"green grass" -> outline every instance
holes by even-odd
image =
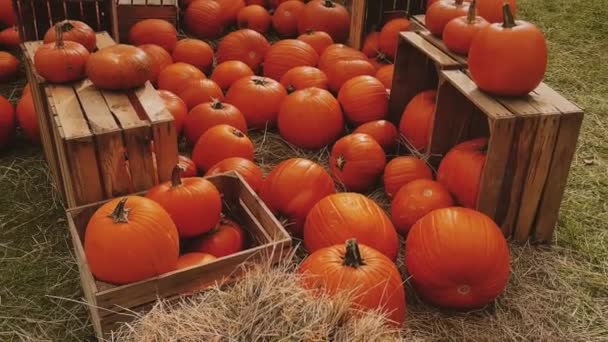
[[[439,340],[453,339],[490,340],[608,340],[608,182],[605,178],[608,174],[608,65],[605,60],[608,55],[608,11],[602,1],[562,0],[519,0],[520,18],[535,22],[543,29],[549,42],[550,60],[546,82],[585,109],[586,116],[571,172],[554,245],[550,247],[516,247],[512,248],[513,274],[506,294],[498,301],[494,312],[473,313],[469,315],[442,313],[421,304],[409,293],[408,335],[416,337]],[[34,340],[39,341],[80,341],[92,339],[92,332],[86,307],[80,304],[82,294],[61,205],[55,197],[40,150],[19,137],[12,148],[0,153],[0,284],[0,341]],[[13,84],[0,89],[1,94],[15,100],[20,95]]]

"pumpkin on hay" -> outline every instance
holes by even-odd
[[[205,132],[199,139],[195,145],[192,154],[192,158],[198,169],[204,172],[208,170],[214,165],[227,158],[234,157],[241,157],[246,159],[253,160],[254,152],[254,148],[253,144],[247,135],[236,128],[225,124],[221,124],[212,127]]]
[[[152,65],[152,75],[150,78],[151,83],[156,86],[160,72],[165,68],[174,63],[170,54],[163,48],[157,45],[153,44],[144,44],[137,47],[141,49],[147,54],[151,61]]]
[[[434,35],[441,38],[445,27],[448,22],[453,19],[462,16],[466,16],[468,12],[469,3],[462,0],[441,0],[428,7],[425,18],[425,24],[428,30]]]
[[[301,90],[307,88],[314,87],[322,89],[328,89],[328,79],[326,74],[322,71],[314,67],[308,66],[299,66],[291,69],[284,74],[280,81],[280,83],[284,86],[288,93],[291,93],[297,90]]]
[[[331,295],[335,295],[343,291],[351,295],[355,308],[367,310],[380,310],[395,324],[400,326],[404,323],[406,311],[405,291],[399,270],[391,260],[377,250],[362,244],[357,243],[357,239],[350,239],[344,244],[338,244],[317,250],[306,258],[297,271],[303,275],[302,280],[304,287]]]
[[[412,284],[420,297],[432,304],[448,308],[464,310],[480,308],[494,301],[506,287],[510,271],[510,260],[508,246],[501,230],[488,216],[467,208],[452,207],[432,211],[418,221],[409,232],[405,246],[405,262]]]
[[[310,30],[305,33],[300,35],[297,39],[303,41],[307,43],[312,47],[313,47],[320,56],[328,46],[335,44],[334,43],[332,38],[327,32]]]
[[[272,17],[272,23],[273,27],[280,37],[287,38],[292,38],[298,36],[298,20],[305,6],[304,2],[297,0],[290,0],[282,3],[276,8]]]
[[[226,95],[226,101],[240,109],[246,119],[249,129],[262,129],[275,127],[278,114],[281,104],[287,95],[285,88],[278,82],[272,79],[258,76],[251,76],[239,80],[232,85]]]
[[[354,60],[349,60],[339,61],[333,66],[325,70],[328,78],[330,90],[337,94],[345,83],[355,77],[364,75],[373,76],[376,74],[376,68],[367,60],[361,60],[358,59]]]
[[[385,24],[382,28],[380,32],[378,46],[379,50],[388,58],[392,61],[395,57],[397,49],[398,37],[399,33],[403,31],[408,31],[411,23],[408,19],[404,18],[397,18],[391,20]]]
[[[426,150],[429,144],[436,104],[436,98],[437,92],[434,90],[427,90],[418,94],[409,102],[404,111],[400,120],[399,129],[400,133],[408,146],[414,149],[422,152]]]
[[[363,75],[355,77],[344,83],[339,92],[338,99],[348,120],[354,124],[359,125],[371,121],[384,119],[388,112],[388,95],[384,86],[379,80],[372,76]]]
[[[196,0],[189,4],[184,14],[183,19],[185,27],[190,33],[200,39],[209,39],[211,40],[219,38],[222,34],[225,28],[225,23],[222,17],[222,8],[218,2],[209,0]]]
[[[256,31],[249,29],[243,29],[229,33],[223,38],[218,45],[216,57],[218,64],[232,60],[240,61],[246,63],[255,73],[259,70],[267,52],[270,47],[269,43],[265,37]]]
[[[189,158],[183,155],[179,155],[178,158],[178,164],[182,169],[182,174],[181,172],[182,177],[186,178],[187,177],[196,177],[197,175],[197,171],[196,166],[193,161]]]
[[[192,240],[187,243],[187,249],[192,252],[207,253],[219,258],[237,253],[245,249],[246,237],[245,233],[240,225],[233,221],[225,218],[222,218],[216,226],[212,230],[205,234]]]
[[[192,109],[186,118],[184,128],[185,137],[190,145],[194,146],[202,134],[203,134],[210,128],[216,125],[223,124],[227,124],[243,132],[247,132],[247,124],[244,116],[238,108],[228,103],[225,103],[217,99],[211,101],[199,104]]]
[[[329,34],[335,42],[341,43],[346,41],[350,32],[350,15],[348,11],[343,5],[331,0],[312,0],[306,4],[301,13],[298,22],[298,29],[300,34],[303,34],[310,30],[323,31]]]
[[[414,156],[400,156],[391,160],[385,167],[383,178],[385,190],[388,197],[392,198],[396,195],[400,188],[412,181],[420,179],[424,179],[433,180],[433,172],[426,162]]]
[[[128,39],[131,44],[137,46],[145,44],[154,44],[160,46],[171,53],[173,50],[177,42],[177,31],[174,25],[165,20],[159,19],[145,19],[138,22],[131,27],[128,34]]]
[[[184,102],[190,110],[199,104],[212,101],[216,99],[220,100],[224,100],[224,94],[221,88],[216,83],[209,79],[205,78],[199,78],[187,82],[180,92],[176,93]]]
[[[260,33],[265,33],[269,30],[271,23],[271,17],[267,10],[263,7],[258,5],[250,5],[245,7],[238,12],[237,19],[237,26],[242,29],[243,28],[248,28],[256,31]]]
[[[206,74],[210,73],[213,65],[214,57],[213,49],[210,45],[203,41],[198,39],[183,39],[178,41],[174,48],[172,55],[174,62],[183,62],[195,66]]]
[[[51,43],[44,44],[37,49],[34,58],[34,65],[39,75],[49,82],[56,83],[63,83],[82,79],[85,75],[85,67],[89,56],[89,52],[82,44],[72,41],[64,41],[63,36],[63,29],[59,26],[55,26],[56,32],[56,41]]]
[[[0,82],[6,82],[11,80],[15,78],[19,71],[19,60],[9,53],[8,52],[0,51]]]
[[[258,192],[264,179],[263,176],[262,170],[251,160],[239,157],[231,157],[233,158],[228,158],[221,161],[212,166],[205,174],[206,177],[233,171],[238,172],[254,191]]]
[[[158,89],[167,90],[175,94],[179,93],[184,88],[187,86],[188,82],[197,79],[202,79],[206,78],[203,72],[190,64],[178,62],[170,65],[161,70],[158,76]]]
[[[96,34],[92,28],[84,22],[76,20],[65,20],[55,24],[54,26],[49,28],[45,34],[43,40],[44,43],[52,43],[58,41],[56,36],[58,27],[61,29],[64,41],[70,41],[77,42],[83,45],[90,53],[97,49]]]
[[[13,137],[15,132],[16,121],[14,108],[10,102],[4,97],[0,95],[0,151],[4,149],[8,144]]]
[[[153,75],[152,64],[151,60],[143,50],[133,46],[121,44],[117,44],[99,50],[89,56],[86,68],[87,75],[91,82],[98,88],[112,90],[124,90],[143,86],[145,82],[151,79]]]
[[[345,187],[348,191],[365,191],[371,188],[375,183],[384,170],[386,163],[386,156],[382,147],[370,135],[358,133],[354,133],[346,136],[338,140],[332,148],[329,161],[329,166],[333,177]]]
[[[18,48],[21,41],[19,33],[17,26],[11,26],[13,27],[8,27],[0,31],[0,46],[2,46],[11,49]]]
[[[295,67],[300,66],[314,66],[317,64],[319,56],[313,48],[308,44],[302,41],[294,39],[289,39],[285,40],[281,40],[270,47],[266,54],[263,67],[264,75],[275,80],[279,81],[286,72]]]
[[[231,87],[233,83],[242,78],[255,75],[254,74],[250,67],[246,64],[240,61],[236,60],[232,60],[221,63],[216,66],[211,75],[210,78],[220,86],[225,93]]]
[[[353,133],[362,133],[370,135],[375,141],[379,143],[382,148],[387,152],[392,151],[396,148],[398,143],[399,135],[398,131],[394,124],[388,121],[384,120],[377,120],[375,121],[371,121],[361,125],[354,130]]]
[[[443,39],[445,44],[448,49],[458,54],[467,55],[472,41],[479,31],[490,24],[482,17],[476,15],[476,7],[477,1],[473,0],[470,4],[467,16],[463,16],[452,19],[446,25],[443,32]]]
[[[170,112],[174,119],[174,123],[177,134],[181,134],[186,119],[188,115],[188,110],[186,104],[176,95],[169,91],[165,90],[157,90],[158,94],[163,101],[168,111]]]
[[[39,145],[41,141],[40,132],[37,113],[34,104],[33,98],[31,92],[23,94],[16,107],[16,116],[18,124],[29,141],[37,145]]]
[[[89,220],[85,231],[84,246],[85,255],[92,273],[99,280],[114,284],[125,284],[139,281],[175,270],[179,254],[179,242],[178,231],[169,214],[156,202],[147,198],[136,196],[129,196],[111,200],[100,207]]]

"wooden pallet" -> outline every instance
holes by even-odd
[[[138,22],[145,19],[162,19],[168,21],[178,28],[178,16],[179,9],[177,0],[117,0],[116,11],[116,19],[113,21],[115,26],[114,29],[118,34],[120,43],[128,43],[128,33],[131,27]]]
[[[133,319],[132,312],[144,312],[159,298],[170,299],[187,292],[195,287],[229,283],[241,276],[246,268],[244,263],[264,261],[278,262],[290,253],[292,240],[290,236],[262,201],[237,173],[228,173],[207,178],[222,192],[224,203],[224,213],[238,221],[248,233],[253,243],[252,247],[239,253],[224,257],[210,264],[173,272],[132,284],[116,286],[95,280],[88,265],[83,246],[86,227],[91,216],[104,203],[98,203],[73,209],[67,211],[67,218],[85,297],[88,302],[94,328],[99,339],[108,338],[111,331],[117,327],[119,323],[127,322]]]
[[[101,91],[95,88],[88,79],[70,84],[60,85],[48,83],[37,74],[33,62],[33,55],[42,42],[26,42],[22,46],[28,76],[37,112],[46,160],[68,208],[79,206],[151,188],[159,181],[169,180],[173,168],[177,162],[177,137],[172,116],[166,109],[162,100],[149,82],[143,87],[126,92]],[[98,33],[97,38],[98,49],[115,44],[107,33]]]

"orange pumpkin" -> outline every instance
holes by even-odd
[[[56,26],[56,42],[44,44],[37,49],[34,58],[35,68],[39,75],[49,82],[56,83],[63,83],[82,79],[85,75],[85,67],[89,56],[89,52],[84,46],[79,43],[71,41],[64,41],[63,36],[63,30],[60,26]]]
[[[167,109],[172,115],[174,119],[175,128],[178,135],[181,134],[185,121],[188,115],[188,110],[186,104],[176,95],[169,91],[163,90],[159,90],[158,93],[165,105]]]
[[[516,0],[478,0],[477,9],[477,14],[491,23],[503,23],[503,6],[506,2],[509,4],[513,15],[516,15],[517,9]]]
[[[353,133],[361,133],[370,135],[375,141],[379,143],[382,148],[387,152],[392,151],[396,148],[398,141],[398,131],[396,127],[391,122],[384,120],[378,120],[374,121],[371,121],[361,125],[354,130]]]
[[[170,65],[161,70],[159,74],[157,83],[159,89],[167,90],[175,94],[180,92],[187,86],[188,82],[198,79],[204,79],[205,77],[204,73],[190,64],[178,62]]]
[[[445,44],[448,49],[458,54],[467,55],[473,39],[479,31],[490,24],[482,17],[476,16],[476,0],[473,0],[469,6],[468,15],[455,18],[449,21],[446,25],[443,32],[443,39]]]
[[[137,195],[111,200],[100,207],[90,219],[85,230],[84,247],[86,258],[92,273],[99,280],[114,284],[125,284],[139,281],[173,271],[176,267],[179,254],[179,242],[178,231],[169,214],[158,204],[152,200]]]
[[[214,262],[217,258],[211,254],[205,253],[194,252],[190,253],[187,253],[180,256],[177,262],[176,270],[180,270],[196,266],[200,266],[208,264]]]
[[[264,36],[254,30],[248,29],[242,29],[230,33],[222,39],[218,46],[216,58],[218,63],[222,63],[231,60],[235,60],[243,62],[249,66],[254,72],[258,71],[270,46],[270,45]]]
[[[200,39],[209,39],[211,40],[219,38],[222,34],[225,28],[225,23],[222,17],[222,9],[219,3],[215,1],[205,0],[196,0],[189,4],[184,14],[184,23],[187,30],[193,35]]]
[[[302,41],[294,39],[290,39],[286,40],[282,40],[272,45],[266,54],[263,67],[264,75],[275,80],[280,80],[285,73],[291,69],[298,66],[314,66],[317,64],[319,56],[313,48],[308,44]]]
[[[379,80],[372,76],[357,76],[344,83],[339,92],[338,99],[348,120],[354,124],[357,125],[376,120],[384,119],[388,112],[388,98],[385,86]]]
[[[428,7],[425,18],[425,23],[428,30],[434,35],[438,37],[442,37],[443,31],[447,23],[451,20],[458,17],[467,15],[469,4],[463,0],[441,0]]]
[[[243,9],[246,5],[244,0],[212,0],[219,3],[221,8],[220,17],[223,23],[227,26],[229,26],[235,23],[237,18],[237,15],[241,9]]]
[[[0,46],[2,46],[11,49],[18,48],[21,41],[17,27],[18,26],[13,26],[4,29],[0,31]]]
[[[391,198],[395,196],[400,188],[412,181],[420,179],[424,179],[433,180],[433,172],[426,162],[414,156],[401,156],[393,159],[386,165],[383,178],[385,190],[388,197]]]
[[[322,89],[328,89],[328,78],[324,72],[314,67],[306,66],[299,66],[291,69],[286,73],[283,76],[280,81],[287,91],[289,93],[307,88],[314,87]]]
[[[177,165],[173,170],[171,181],[160,184],[149,190],[145,197],[153,200],[161,205],[171,217],[179,233],[180,238],[186,238],[196,236],[211,230],[220,220],[222,205],[221,195],[217,188],[210,182],[203,178],[197,177],[181,178],[182,169]]]
[[[477,138],[457,145],[450,150],[445,156],[441,162],[437,174],[437,180],[453,195],[457,202],[463,206],[470,208],[476,208],[481,178],[485,163],[487,147],[488,142],[487,138]]]
[[[272,25],[276,32],[283,38],[292,38],[298,35],[298,20],[305,6],[305,5],[302,1],[294,0],[290,0],[282,3],[276,8],[272,17]]]
[[[178,158],[178,164],[182,169],[182,174],[181,172],[182,177],[196,177],[197,175],[197,171],[196,166],[193,161],[189,158],[183,155],[179,155]]]
[[[7,52],[0,51],[0,82],[6,82],[11,80],[15,78],[19,71],[19,61],[11,54]]]
[[[307,215],[304,227],[304,243],[309,253],[313,253],[322,248],[340,244],[349,239],[356,239],[362,243],[379,251],[392,260],[396,259],[399,248],[399,239],[394,227],[384,210],[372,200],[361,194],[345,192],[330,195],[317,202]],[[300,188],[304,187],[300,183]]]
[[[305,288],[332,295],[347,292],[352,298],[353,304],[356,309],[382,311],[396,325],[401,326],[405,320],[406,308],[405,291],[400,273],[393,261],[373,248],[357,243],[356,239],[346,240],[346,244],[338,244],[318,250],[307,257],[299,267],[298,272],[303,274],[303,284]]]
[[[368,75],[369,76],[374,76],[376,72],[376,68],[367,60],[350,60],[346,61],[339,61],[333,66],[325,70],[329,81],[329,87],[334,93],[338,93],[345,82],[358,76]]]
[[[411,282],[419,296],[430,303],[443,307],[455,309],[473,309],[480,308],[492,302],[506,287],[510,270],[509,250],[503,234],[497,225],[487,215],[465,208],[452,207],[433,211],[422,218],[413,226],[408,235],[405,248],[405,261]]]
[[[87,75],[93,84],[98,88],[112,90],[122,90],[139,87],[143,85],[153,77],[152,61],[143,50],[133,46],[121,44],[117,44],[102,49],[90,55],[86,67],[86,71]]]
[[[241,157],[246,159],[253,160],[254,152],[254,146],[250,139],[241,131],[229,125],[221,124],[212,127],[205,132],[199,139],[194,147],[192,154],[192,158],[199,170],[204,171],[208,170],[214,165],[223,160],[232,157]]]
[[[212,101],[200,104],[194,107],[186,118],[185,125],[185,135],[188,142],[191,146],[195,145],[199,138],[210,128],[220,124],[227,124],[243,132],[247,132],[247,124],[244,116],[238,108],[230,104],[222,102],[216,99]]]
[[[314,31],[310,30],[296,38],[307,43],[314,48],[318,55],[321,55],[325,50],[329,46],[334,44],[333,40],[329,34],[325,32],[321,31]]]
[[[267,8],[269,5],[267,0],[246,0],[246,5],[258,5]]]
[[[7,26],[13,26],[17,24],[17,18],[15,14],[15,11],[12,0],[0,0],[0,23],[1,23]]]
[[[206,74],[210,73],[214,59],[214,53],[212,47],[205,42],[197,39],[183,39],[176,43],[172,56],[174,61],[187,63],[198,68]]]
[[[260,168],[253,162],[251,160],[239,157],[231,157],[233,158],[228,158],[221,161],[212,166],[205,174],[206,177],[228,172],[233,171],[237,171],[255,192],[259,191],[260,188],[263,181],[263,174]]]
[[[290,222],[286,227],[293,235],[298,237],[302,235],[302,229],[307,215],[312,207],[320,200],[326,196],[336,192],[335,185],[331,177],[321,165],[307,159],[297,158],[292,158],[279,163],[270,173],[263,182],[260,192],[260,196],[268,207],[276,214],[289,218]]]
[[[224,95],[222,89],[217,84],[211,80],[206,78],[201,79],[195,79],[187,82],[184,88],[176,94],[184,101],[189,110],[190,110],[199,104],[215,100],[224,100]]]
[[[368,58],[376,58],[380,52],[379,46],[380,32],[374,31],[366,35],[361,50]]]
[[[348,11],[343,5],[331,0],[313,0],[308,2],[300,14],[298,22],[298,28],[300,35],[310,30],[321,31],[327,32],[332,37],[333,41],[341,43],[346,41],[350,32],[350,15]]]
[[[237,26],[242,29],[243,28],[248,28],[256,31],[260,33],[265,33],[269,30],[271,23],[271,17],[267,10],[263,7],[258,5],[251,5],[245,7],[238,12],[237,19]]]
[[[481,30],[476,36],[471,45],[469,53],[469,68],[472,78],[481,90],[500,96],[523,96],[536,88],[542,82],[547,66],[547,48],[543,33],[533,24],[523,21],[515,21],[506,3],[504,9],[505,15],[504,24],[492,24]]]
[[[150,81],[157,86],[158,76],[162,70],[172,64],[173,64],[173,60],[170,54],[163,48],[157,45],[153,44],[145,44],[138,46],[141,49],[147,54],[151,61],[152,65],[152,75]]]
[[[55,24],[54,26],[49,28],[45,34],[43,39],[44,43],[52,43],[56,41],[56,31],[57,27],[60,27],[62,31],[64,41],[73,41],[81,44],[90,52],[97,50],[96,35],[92,28],[84,22],[75,20],[65,20]]]
[[[8,145],[10,141],[13,137],[15,132],[15,126],[16,122],[15,113],[14,109],[11,103],[4,97],[0,95],[0,151],[4,149]]]
[[[128,39],[130,43],[136,46],[147,44],[154,44],[162,47],[170,53],[172,52],[177,42],[177,31],[174,25],[165,20],[159,19],[145,19],[138,22],[130,28],[128,35]]]
[[[41,141],[40,132],[37,113],[34,104],[33,98],[31,93],[24,93],[18,103],[16,107],[16,115],[17,121],[27,139],[34,144],[39,145]]]
[[[217,65],[210,77],[213,81],[217,83],[220,87],[225,92],[231,87],[233,83],[242,78],[255,75],[254,74],[250,67],[246,64],[240,61],[234,60],[229,61]]]
[[[407,145],[414,149],[422,152],[426,150],[429,143],[436,104],[436,90],[427,90],[416,95],[407,105],[401,117],[399,129],[401,134]]]
[[[410,182],[400,188],[396,195],[391,203],[391,215],[392,221],[399,233],[406,236],[414,224],[424,216],[433,210],[450,207],[454,205],[452,198],[448,191],[439,183],[432,180],[424,179],[419,179]]]
[[[313,87],[296,91],[291,94],[282,102],[278,116],[278,126],[280,135],[287,141],[298,147],[306,149],[319,149],[334,142],[340,136],[344,129],[344,121],[341,109],[339,104],[332,94],[325,90]]]
[[[213,230],[202,236],[191,241],[188,247],[188,250],[195,252],[211,254],[219,258],[237,253],[241,251],[245,248],[245,233],[241,227],[235,222],[231,220],[223,218]]]
[[[273,79],[255,76],[239,79],[229,90],[226,95],[226,102],[230,103],[240,109],[245,117],[249,128],[260,129],[271,128],[275,126],[280,106],[287,94],[285,88],[279,83]]]
[[[378,46],[380,51],[388,58],[392,61],[395,57],[397,49],[398,37],[399,33],[403,31],[408,31],[411,23],[408,19],[404,18],[397,18],[391,20],[385,24],[382,28],[380,33]]]
[[[333,67],[336,63],[340,61],[361,60],[368,60],[364,53],[362,52],[342,44],[333,44],[325,49],[323,53],[320,57],[318,63],[318,68],[322,70],[327,70]]]
[[[380,67],[377,71],[375,75],[376,78],[381,81],[385,88],[390,90],[392,87],[393,78],[394,72],[394,66],[395,65],[391,64],[389,65],[385,65]]]
[[[386,156],[384,151],[380,145],[370,135],[358,133],[354,133],[346,136],[338,140],[332,148],[329,162],[329,166],[333,177],[349,191],[355,191],[359,192],[368,190],[374,185],[386,166]]]

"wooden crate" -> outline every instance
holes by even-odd
[[[42,40],[47,30],[58,22],[67,19],[73,19],[82,21],[86,23],[96,31],[106,31],[111,33],[114,38],[117,32],[113,30],[114,25],[113,20],[116,14],[114,0],[12,0],[17,13],[18,23],[21,38],[22,42]]]
[[[166,109],[162,100],[149,82],[143,87],[126,92],[101,91],[95,88],[88,79],[64,85],[46,83],[36,72],[33,62],[35,51],[43,42],[25,42],[22,46],[28,76],[37,113],[46,160],[68,208],[83,205],[126,194],[149,189],[157,182],[170,179],[171,171],[177,162],[177,137],[172,115]],[[115,44],[107,33],[98,33],[97,38],[98,49]]]
[[[84,294],[89,306],[94,328],[99,338],[107,338],[112,330],[121,322],[127,322],[133,319],[131,313],[144,311],[159,298],[170,299],[190,291],[193,287],[208,286],[218,283],[223,284],[233,281],[243,274],[247,267],[244,263],[263,261],[277,262],[290,253],[292,240],[290,236],[260,199],[238,174],[234,173],[220,175],[207,178],[222,192],[224,203],[224,212],[238,221],[249,234],[254,246],[239,253],[220,258],[213,263],[173,272],[132,284],[116,286],[95,280],[90,270],[84,253],[83,244],[86,227],[91,216],[104,203],[99,203],[73,209],[67,211],[67,219],[72,239]]]
[[[138,22],[145,19],[163,19],[173,24],[178,28],[178,13],[179,9],[177,0],[117,0],[116,17],[114,21],[115,27],[115,31],[118,32],[119,41],[122,43],[128,43],[128,33],[131,27]]]
[[[437,105],[431,138],[427,152],[430,163],[436,166],[441,158],[454,146],[463,141],[482,136],[489,136],[489,145],[478,197],[477,209],[491,216],[502,228],[506,236],[511,236],[518,241],[550,242],[557,220],[560,207],[583,118],[583,111],[543,83],[526,97],[516,98],[493,97],[479,90],[473,81],[465,72],[458,70],[441,70],[438,90]]]
[[[426,29],[425,16],[424,14],[412,16],[412,20],[418,25],[416,27],[418,28],[417,32],[425,39],[452,58],[459,62],[463,68],[469,67],[468,66],[467,56],[456,53],[447,48],[445,44],[442,39],[437,37],[432,34]]]

